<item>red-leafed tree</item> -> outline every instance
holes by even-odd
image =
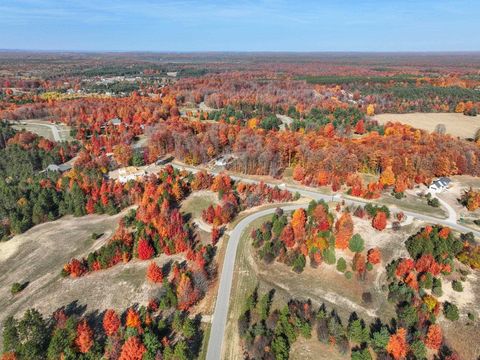
[[[144,239],[140,239],[138,243],[138,257],[142,260],[147,260],[152,258],[155,252],[153,247],[150,244],[148,240]]]
[[[118,316],[114,310],[112,309],[108,309],[105,313],[103,319],[103,328],[108,337],[116,334],[117,333],[120,326],[120,320]]]
[[[384,212],[380,211],[378,211],[376,215],[374,217],[372,221],[372,226],[376,229],[380,231],[384,230],[386,228],[387,218],[386,214]]]
[[[78,324],[77,329],[77,335],[75,341],[75,343],[81,353],[87,353],[93,345],[93,332],[89,325],[88,324],[85,319]]]
[[[367,256],[368,262],[374,265],[380,263],[381,259],[381,253],[379,248],[372,248],[368,250]]]
[[[294,246],[295,245],[295,241],[294,232],[292,226],[289,224],[287,224],[282,231],[280,238],[284,243],[287,248],[290,248]]]
[[[407,259],[402,259],[398,264],[396,270],[396,275],[400,278],[404,277],[406,275],[411,271],[414,269],[415,264],[413,260],[409,258]]]
[[[152,261],[149,265],[147,269],[147,278],[150,282],[155,283],[161,283],[163,280],[163,275],[162,270],[156,263]]]
[[[212,244],[214,247],[217,243],[221,235],[221,230],[219,228],[215,227],[212,228],[211,237]]]
[[[143,355],[146,351],[145,347],[138,337],[133,336],[128,339],[127,340],[122,347],[122,350],[120,355],[119,360],[142,360]]]

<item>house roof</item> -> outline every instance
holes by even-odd
[[[442,177],[438,179],[434,181],[433,181],[432,185],[435,185],[437,187],[445,187],[449,185],[451,181],[450,179],[445,177]]]
[[[117,117],[114,118],[109,121],[111,123],[109,124],[116,125],[120,125],[122,122],[122,120]]]

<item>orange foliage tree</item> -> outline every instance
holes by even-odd
[[[126,341],[122,347],[121,353],[119,359],[120,360],[142,360],[143,355],[146,351],[145,347],[138,337],[132,336]]]
[[[349,241],[353,234],[354,226],[351,216],[349,212],[344,212],[340,218],[337,221],[335,225],[336,248],[342,249],[346,249],[348,247]]]
[[[368,262],[374,265],[380,263],[381,259],[381,253],[379,248],[372,248],[368,250],[367,256]]]
[[[442,343],[443,336],[442,335],[442,331],[439,325],[437,324],[433,324],[429,327],[425,343],[425,344],[428,348],[432,349],[437,350],[439,349]]]
[[[93,332],[89,325],[88,324],[85,319],[78,324],[77,329],[77,337],[76,335],[75,343],[81,353],[87,353],[93,345]]]
[[[303,239],[305,235],[306,213],[304,209],[302,208],[298,208],[300,209],[295,210],[292,216],[292,220],[291,223],[294,235],[294,237],[297,242],[301,242]]]
[[[108,309],[105,313],[103,319],[103,328],[107,336],[111,336],[117,333],[118,330],[120,326],[120,320],[118,316],[114,310],[112,309]]]
[[[396,333],[391,336],[387,345],[386,351],[396,360],[402,359],[406,357],[408,350],[408,344],[406,340],[406,330],[403,328],[399,328]]]
[[[372,226],[376,229],[380,231],[384,230],[386,228],[387,218],[386,214],[382,211],[378,211],[376,215],[374,217],[372,221]]]
[[[149,265],[147,269],[147,278],[150,282],[155,283],[161,283],[163,280],[163,275],[162,270],[156,263],[152,261]]]

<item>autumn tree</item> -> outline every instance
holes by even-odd
[[[336,248],[342,249],[346,249],[349,245],[349,241],[353,234],[354,226],[350,213],[346,211],[342,215],[337,221],[335,225],[335,229],[336,243],[335,241]]]
[[[406,340],[406,330],[403,328],[399,328],[395,334],[391,335],[386,349],[389,354],[396,360],[403,359],[405,358],[408,352],[408,344]]]
[[[146,351],[146,348],[137,336],[133,336],[128,338],[122,347],[121,353],[119,359],[120,360],[142,360],[143,355]]]
[[[372,226],[376,229],[380,231],[384,230],[386,227],[387,218],[386,214],[382,211],[378,211],[374,217],[372,221]]]
[[[103,319],[103,328],[108,337],[116,334],[117,333],[120,326],[120,320],[118,316],[114,310],[112,309],[108,309],[105,313]]]
[[[113,149],[113,155],[115,160],[119,165],[124,166],[128,166],[132,158],[133,154],[133,153],[132,149],[130,145],[121,143],[121,144],[116,145]]]
[[[381,174],[380,178],[379,180],[382,185],[387,186],[391,186],[395,184],[395,175],[393,171],[391,166],[387,166]]]
[[[306,213],[304,209],[302,208],[298,208],[300,209],[295,210],[292,216],[292,217],[291,225],[293,230],[295,241],[300,242],[304,239],[305,235]]]
[[[439,325],[437,324],[433,324],[429,326],[425,343],[426,346],[431,349],[438,350],[440,347],[442,343],[442,331]]]
[[[293,229],[291,225],[289,224],[287,224],[283,229],[280,238],[284,243],[287,248],[290,248],[294,246],[295,244],[295,238]]]
[[[155,283],[161,283],[163,280],[163,275],[162,270],[153,260],[149,265],[147,269],[147,278],[150,282]]]
[[[76,344],[80,352],[85,354],[86,353],[90,350],[93,345],[93,332],[92,330],[85,319],[78,324],[77,329],[77,335],[75,340],[75,344]]]
[[[372,248],[368,250],[367,255],[368,262],[374,265],[380,263],[381,259],[381,253],[379,248]]]
[[[142,260],[147,260],[152,258],[155,252],[154,248],[151,246],[149,241],[145,239],[140,239],[138,243],[138,250],[137,248],[138,253],[138,257]]]

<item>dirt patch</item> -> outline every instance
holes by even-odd
[[[316,331],[312,330],[312,336],[310,339],[306,339],[300,336],[292,345],[290,351],[290,360],[335,360],[350,359],[350,355],[348,354],[343,355],[338,351],[336,347],[328,344],[324,344],[317,339]]]
[[[437,196],[451,206],[457,214],[458,219],[460,219],[460,223],[471,227],[475,230],[480,228],[472,222],[479,219],[480,219],[480,209],[471,212],[458,201],[466,190],[467,190],[471,187],[475,189],[480,188],[480,179],[469,176],[454,176],[448,189]]]
[[[480,127],[480,116],[473,117],[455,113],[410,113],[406,114],[384,114],[376,115],[372,118],[382,124],[389,122],[400,122],[425,131],[433,132],[438,124],[445,124],[446,132],[447,133],[457,137],[466,138],[473,138],[476,132]]]
[[[96,272],[77,279],[63,278],[59,275],[63,265],[73,257],[81,257],[105,243],[115,229],[120,219],[129,209],[115,216],[101,215],[91,215],[79,218],[68,216],[55,221],[39,225],[5,243],[0,243],[0,306],[2,310],[0,314],[0,324],[8,315],[21,315],[26,309],[34,307],[44,314],[49,314],[59,307],[74,303],[85,307],[85,311],[102,310],[108,308],[123,310],[134,303],[146,303],[151,296],[160,290],[160,287],[149,285],[145,280],[145,272],[149,262],[133,261],[127,264],[121,264],[109,269]],[[28,286],[21,292],[13,297],[10,292],[11,285],[15,282],[28,282]],[[155,260],[159,265],[176,258],[163,255]],[[104,234],[97,240],[92,239],[92,232]]]

